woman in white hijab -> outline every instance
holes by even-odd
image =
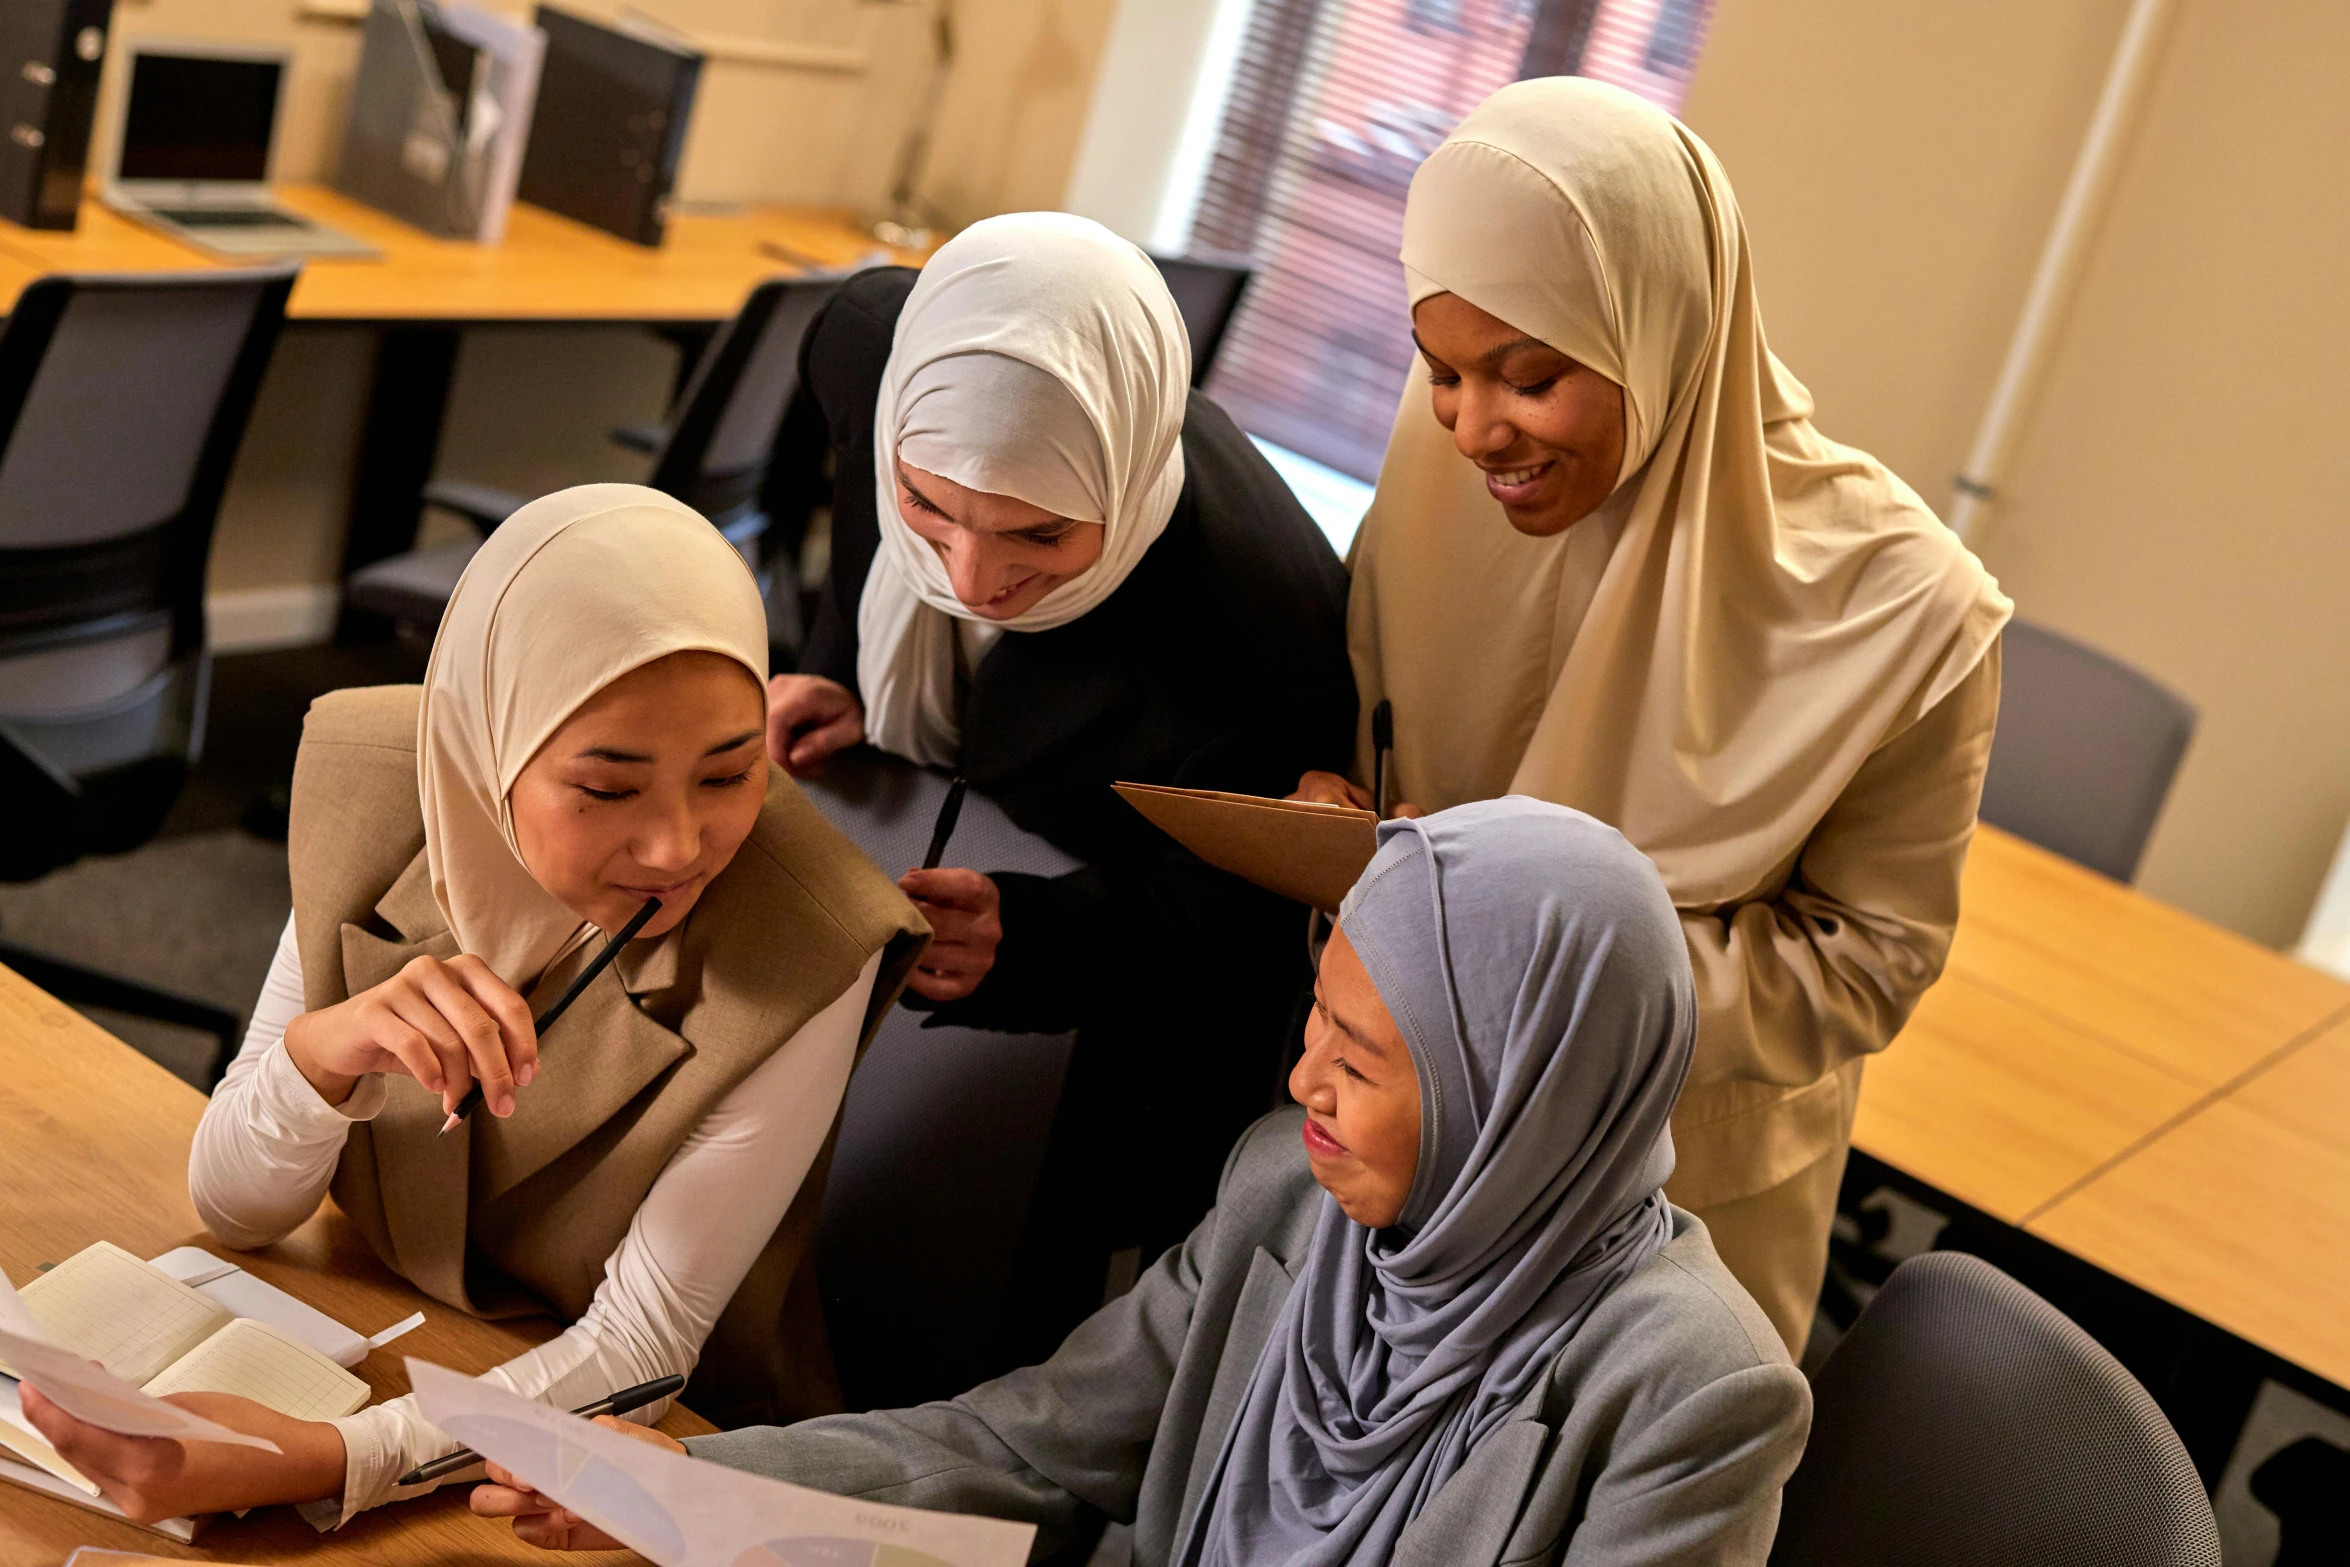
[[[1427,379],[1407,392],[1353,562],[1349,640],[1364,712],[1393,704],[1395,797],[1427,810],[1517,792],[1573,805],[1615,825],[1656,862],[1681,913],[1701,997],[1698,1049],[1673,1125],[1681,1159],[1671,1195],[1704,1219],[1726,1261],[1796,1350],[1809,1330],[1865,1056],[1887,1045],[1943,965],[1998,704],[1997,636],[2010,608],[1988,575],[1907,486],[1872,458],[1817,433],[1809,395],[1766,346],[1743,226],[1727,177],[1707,146],[1668,115],[1615,88],[1567,78],[1520,82],[1489,97],[1422,166],[1410,189],[1402,251]],[[1362,798],[1359,787],[1325,774],[1300,786],[1312,798]]]
[[[1266,1104],[1305,980],[1295,907],[1196,861],[1129,809],[1108,787],[1120,780],[1278,794],[1307,767],[1342,765],[1352,738],[1353,690],[1344,650],[1344,570],[1277,473],[1192,380],[1187,332],[1157,268],[1139,249],[1084,218],[1042,212],[987,219],[951,239],[920,272],[879,268],[850,279],[809,329],[801,383],[833,465],[831,564],[800,670],[772,682],[770,751],[786,769],[805,773],[859,740],[923,765],[960,771],[1022,828],[1052,842],[1085,868],[1057,879],[952,865],[903,878],[939,936],[910,983],[910,1003],[955,1026],[1081,1035],[1040,1186],[1044,1201],[1079,1204],[1031,1223],[1057,1250],[1017,1275],[1054,1278],[1052,1300],[1020,1303],[1018,1358],[1041,1356],[1100,1296],[1110,1250],[1169,1243],[1210,1203],[1225,1150]],[[1137,953],[1170,982],[1138,1006],[1132,980]],[[822,449],[783,457],[786,469],[817,470]],[[1164,1157],[1136,1162],[1119,1150],[1147,1144]]]
[[[289,846],[295,907],[243,1047],[199,1125],[189,1179],[198,1212],[227,1246],[266,1247],[309,1219],[328,1192],[383,1262],[447,1305],[485,1317],[552,1311],[572,1326],[488,1375],[508,1388],[567,1408],[666,1374],[706,1371],[694,1404],[721,1419],[792,1418],[837,1407],[805,1258],[821,1196],[821,1157],[856,1056],[927,935],[908,903],[763,756],[764,607],[743,562],[704,518],[654,490],[596,484],[522,507],[484,544],[451,597],[423,686],[332,692],[311,709],[296,770]],[[133,1517],[154,1518],[291,1500],[321,1527],[433,1488],[396,1485],[405,1471],[456,1448],[403,1398],[333,1421],[306,1420],[223,1394],[186,1395],[216,1419],[275,1439],[282,1453],[111,1436],[46,1411],[50,1440]],[[531,1023],[650,898],[660,910],[540,1041]],[[448,1136],[443,1125],[478,1080],[484,1106]]]

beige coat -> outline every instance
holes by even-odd
[[[1708,909],[1681,909],[1701,1005],[1696,1057],[1672,1123],[1679,1164],[1667,1193],[1704,1219],[1723,1258],[1798,1354],[1811,1324],[1866,1056],[1887,1047],[1943,967],[1958,918],[1960,880],[1998,713],[2000,658],[1996,645],[1955,690],[1879,744],[1794,854],[1748,894]]]
[[[545,1046],[562,1070],[515,1118],[471,1117],[466,1136],[440,1137],[441,1102],[406,1076],[392,1079],[385,1110],[351,1132],[333,1183],[333,1196],[386,1264],[443,1303],[486,1317],[548,1311],[576,1321],[655,1178],[704,1114],[850,984],[875,951],[884,951],[859,1049],[895,1000],[929,933],[911,903],[776,770],[757,827],[682,925],[641,952],[632,947],[583,994]],[[415,956],[455,957],[459,947],[430,890],[417,785],[417,687],[386,687],[330,693],[311,709],[297,761],[289,842],[296,930],[309,1009],[326,1007],[388,979]],[[710,1337],[688,1398],[711,1418],[792,1419],[839,1406],[809,1262],[830,1154],[829,1144]],[[534,987],[533,1007],[544,1007],[592,956],[586,946],[557,963]]]

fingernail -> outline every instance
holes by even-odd
[[[538,1063],[534,1060],[523,1064],[517,1074],[517,1081],[519,1086],[527,1086],[534,1080],[538,1070]]]
[[[493,1103],[493,1113],[502,1118],[510,1116],[513,1109],[513,1096],[509,1093],[501,1092],[496,1097]]]

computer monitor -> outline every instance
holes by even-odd
[[[268,178],[272,141],[288,58],[286,51],[250,47],[142,42],[133,45],[114,159],[114,178],[121,182],[262,183]]]

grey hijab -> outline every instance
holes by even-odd
[[[1697,1006],[1683,933],[1657,870],[1615,830],[1566,807],[1513,796],[1380,826],[1380,848],[1339,918],[1414,1055],[1423,1101],[1419,1165],[1399,1223],[1379,1232],[1353,1224],[1326,1195],[1299,1278],[1260,1360],[1181,1559],[1195,1567],[1326,1567],[1387,1562],[1404,1527],[1527,1393],[1606,1294],[1650,1259],[1671,1233],[1662,1184],[1674,1165],[1667,1120],[1692,1056]]]

